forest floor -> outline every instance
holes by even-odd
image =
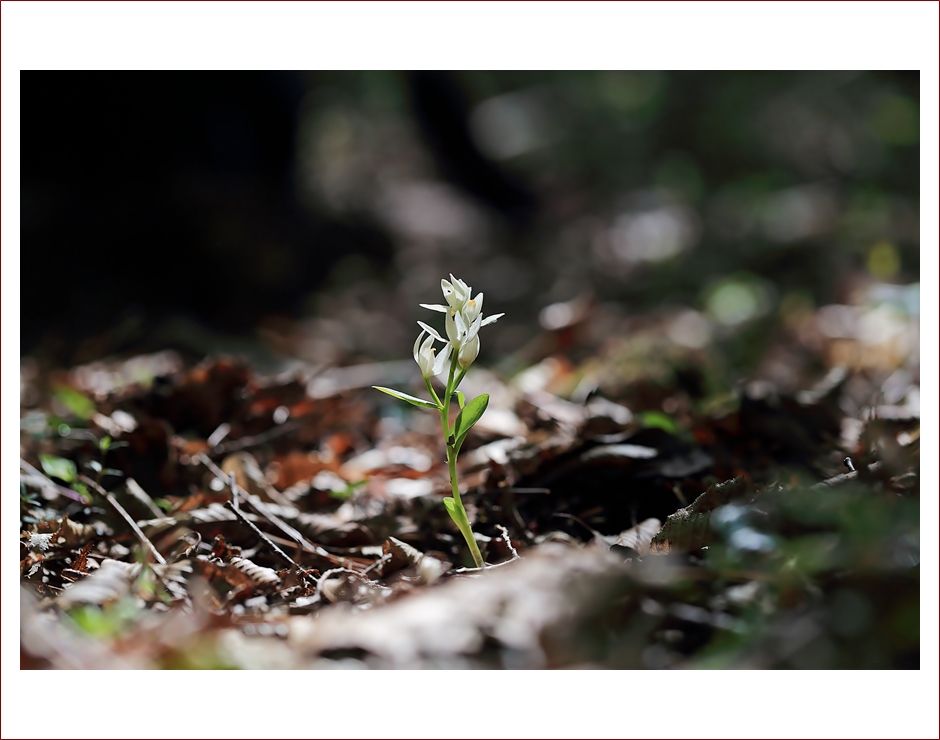
[[[703,349],[672,342],[689,317],[650,315],[586,351],[568,352],[588,314],[545,336],[542,357],[508,379],[474,366],[463,387],[468,397],[489,393],[489,409],[467,439],[458,466],[465,505],[488,566],[478,570],[440,500],[450,492],[437,418],[375,392],[370,386],[407,383],[417,371],[410,361],[264,373],[247,360],[218,355],[198,362],[170,350],[51,371],[25,360],[21,372],[21,665],[25,668],[573,668],[919,668],[920,420],[917,358],[897,351],[897,337],[918,329],[875,305],[843,306],[862,327],[870,316],[895,322],[879,333],[831,332],[832,316],[819,311],[769,344],[767,358],[801,358],[789,384],[764,379],[717,388],[714,358]]]

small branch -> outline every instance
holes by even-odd
[[[312,573],[298,564],[289,556],[263,532],[243,514],[238,504],[240,488],[235,481],[235,475],[233,471],[228,480],[228,484],[232,493],[232,499],[224,504],[236,515],[240,521],[251,529],[271,550],[304,576],[311,578],[315,583],[316,580]]]
[[[384,563],[389,561],[393,558],[392,553],[389,552],[384,554],[376,561],[362,571],[362,575],[366,575],[371,571]]]
[[[258,514],[302,548],[304,552],[315,554],[331,563],[340,565],[345,563],[345,559],[331,554],[321,547],[310,543],[299,532],[269,510],[261,500],[243,490],[235,484],[235,487],[244,501]],[[231,488],[233,483],[230,479],[207,455],[200,453],[196,458],[201,462],[220,480]]]
[[[239,488],[235,482],[235,476],[233,472],[228,480],[228,484],[232,494],[232,499],[224,504],[230,509],[242,523],[248,527],[274,552],[288,563],[292,568],[296,568],[300,571],[306,573],[305,569],[302,568],[279,547],[274,543],[252,522],[243,514],[239,506],[238,500],[239,496]]]
[[[486,564],[482,567],[464,568],[454,569],[453,574],[464,574],[468,573],[481,572],[485,570],[490,570],[507,565],[516,561],[516,559],[512,559],[496,564]],[[521,557],[517,559],[521,559]]]
[[[79,478],[82,482],[91,487],[100,495],[105,498],[112,507],[125,521],[130,527],[142,546],[150,552],[157,563],[162,565],[166,565],[166,561],[153,544],[146,536],[133,519],[119,503],[112,494],[104,489],[96,482],[87,476],[81,475]]]
[[[299,565],[274,543],[253,523],[245,516],[234,501],[227,501],[225,504],[236,516],[241,522],[247,526],[274,552],[291,566],[306,574],[308,572]],[[233,500],[237,496],[233,488]]]
[[[57,484],[40,471],[21,458],[20,461],[20,468],[27,473],[30,477],[34,477],[44,482],[46,486],[55,490],[60,494],[79,503],[86,503],[86,499],[83,498],[80,493],[61,485]]]
[[[500,530],[502,534],[501,540],[502,538],[512,555],[512,560],[521,559],[518,553],[512,545],[508,530],[505,526],[497,524],[496,528]]]
[[[851,472],[840,474],[828,479],[815,484],[810,488],[815,489],[821,489],[843,484],[858,478],[861,472],[873,473],[880,469],[883,464],[879,461],[867,465],[867,471],[854,470]]]
[[[262,444],[281,436],[297,430],[300,426],[299,422],[295,421],[289,421],[264,432],[251,436],[244,437],[224,443],[220,441],[214,448],[217,453],[226,454]]]

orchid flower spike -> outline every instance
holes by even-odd
[[[478,334],[480,328],[494,322],[504,314],[497,314],[485,318],[482,313],[483,303],[482,292],[471,298],[472,292],[471,286],[450,274],[451,281],[445,279],[441,281],[442,291],[446,304],[419,304],[424,308],[435,311],[445,313],[445,326],[446,340],[425,323],[418,322],[421,327],[436,339],[445,343],[456,352],[461,367],[466,368],[475,360],[479,353],[480,344]]]

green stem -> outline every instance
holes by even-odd
[[[456,353],[452,358],[444,400],[441,406],[441,419],[446,448],[448,468],[455,507],[451,515],[453,520],[464,537],[476,565],[479,569],[484,567],[484,561],[474,537],[470,523],[460,497],[456,467],[458,448],[450,443],[451,437],[449,419],[449,410],[451,398],[464,373],[462,373],[455,384],[454,379],[457,363]]]
[[[468,368],[462,368],[460,373],[454,385],[453,391],[456,391],[463,379],[467,372]]]
[[[456,467],[457,452],[455,448],[448,446],[448,464],[455,507],[455,513],[452,517],[465,539],[477,568],[484,568],[484,561],[474,537],[467,513],[462,503],[459,492]]]
[[[443,405],[433,388],[429,378],[425,376],[424,381],[429,392],[439,408]]]

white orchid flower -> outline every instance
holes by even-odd
[[[419,367],[423,377],[428,378],[435,375],[439,375],[443,370],[449,358],[451,350],[451,345],[445,342],[445,346],[441,352],[435,356],[435,350],[433,346],[435,339],[445,341],[432,330],[422,344],[421,340],[426,331],[422,330],[415,342],[413,351],[415,360]]]
[[[445,298],[452,309],[457,310],[462,309],[471,296],[471,288],[466,283],[450,274],[451,280],[450,284],[446,280],[442,280],[442,288]],[[450,293],[447,292],[450,287]]]
[[[451,283],[443,278],[441,282],[442,291],[447,305],[433,304],[418,304],[422,307],[432,310],[445,313],[462,310],[470,297],[472,290],[468,285],[461,280],[457,279],[451,274]]]
[[[483,303],[483,292],[479,293],[471,299],[472,291],[471,287],[451,274],[451,280],[441,280],[442,291],[447,305],[435,304],[419,304],[424,308],[435,311],[445,313],[445,329],[446,339],[428,325],[419,321],[421,328],[434,338],[444,343],[458,355],[458,361],[463,368],[467,368],[478,357],[480,346],[478,334],[481,327],[493,323],[501,317],[502,313],[486,317],[482,315]]]

